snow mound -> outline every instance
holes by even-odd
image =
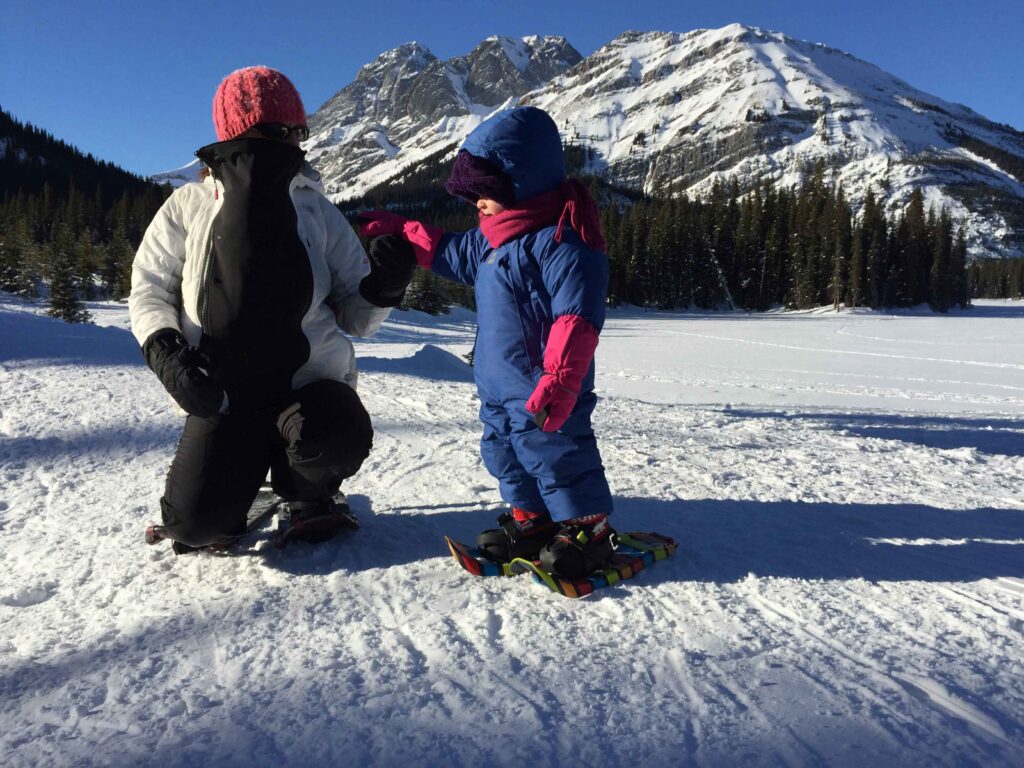
[[[386,358],[364,357],[360,359],[359,366],[362,371],[371,371],[377,373],[395,373],[441,381],[473,382],[474,378],[471,366],[459,356],[432,344],[426,344],[419,348],[411,357],[401,358]]]

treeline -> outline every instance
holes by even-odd
[[[126,191],[132,194],[142,194],[152,183],[109,162],[99,160],[56,138],[44,130],[18,120],[9,113],[0,109],[0,195],[18,193],[41,194],[47,186],[52,194],[61,199],[68,194],[72,185],[81,190],[92,190],[99,186],[115,199]]]
[[[588,180],[601,208],[610,266],[609,302],[664,309],[690,308],[764,310],[779,306],[801,309],[827,305],[855,307],[901,307],[928,303],[939,312],[968,304],[970,295],[1021,295],[1022,266],[1015,262],[982,262],[967,269],[965,236],[945,210],[926,209],[921,191],[915,189],[904,212],[888,216],[870,190],[859,210],[853,210],[842,189],[826,182],[826,168],[819,164],[796,189],[764,183],[742,195],[737,185],[716,184],[703,201],[672,193],[650,198],[611,187],[598,178]],[[147,225],[170,191],[121,172],[99,180],[87,195],[72,176],[44,183],[37,189],[4,189],[0,198],[0,289],[30,297],[48,289],[51,314],[71,320],[87,319],[81,301],[97,298],[121,298],[129,293],[131,261]],[[388,208],[454,232],[476,226],[476,209],[446,194],[442,186],[450,165],[442,153],[413,172],[340,207],[350,218],[363,209]],[[473,292],[420,270],[406,295],[406,306],[434,313],[445,313],[453,303],[473,308]],[[10,158],[11,140],[5,141],[4,162]],[[567,166],[575,171],[575,156],[569,150]]]
[[[610,257],[610,301],[667,309],[692,307],[764,310],[777,306],[799,309],[826,305],[854,307],[904,307],[927,303],[938,312],[969,304],[965,238],[946,211],[926,210],[921,192],[915,190],[903,214],[887,216],[871,190],[858,212],[850,206],[842,189],[825,183],[825,168],[819,165],[797,189],[762,184],[742,198],[736,185],[715,184],[708,199],[699,201],[680,196],[641,200],[623,212],[605,206],[602,217]]]
[[[1012,259],[988,259],[977,261],[968,267],[968,279],[972,296],[978,298],[990,298],[1015,299],[1024,298],[1024,258]]]
[[[639,197],[590,178],[591,189],[600,204],[610,267],[609,302],[662,309],[729,308],[761,311],[780,306],[797,309],[826,305],[854,307],[906,307],[927,303],[939,312],[969,303],[965,236],[945,210],[927,210],[920,190],[914,190],[905,212],[889,217],[871,190],[858,211],[853,209],[841,188],[827,183],[825,165],[817,165],[798,188],[784,188],[764,183],[742,196],[737,185],[716,184],[705,201],[667,192],[663,197]],[[444,169],[439,162],[342,206],[348,216],[370,208],[387,208],[449,230],[460,231],[476,225],[475,209],[443,192]],[[471,307],[471,293],[439,283],[430,273],[419,273],[407,299],[410,307],[436,312],[455,302]]]
[[[44,184],[41,193],[31,194],[21,191],[0,197],[0,289],[33,299],[45,293],[51,315],[70,321],[84,321],[89,319],[82,302],[99,298],[118,299],[127,296],[130,290],[131,264],[145,229],[168,194],[168,190],[151,184],[141,193],[124,190],[115,197],[115,191],[98,185],[91,195],[80,193],[72,183],[65,194],[60,195]]]
[[[82,302],[100,298],[122,298],[129,293],[131,263],[144,231],[169,192],[169,188],[157,186],[108,163],[100,162],[42,131],[13,119],[7,112],[0,113],[0,290],[32,298],[45,294],[51,314],[73,322],[89,319]]]

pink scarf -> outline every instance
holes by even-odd
[[[556,224],[555,241],[561,243],[563,227],[567,221],[588,247],[605,253],[605,243],[601,229],[600,216],[595,202],[586,186],[577,179],[564,180],[557,189],[533,197],[519,203],[517,207],[509,208],[498,214],[486,216],[481,213],[479,217],[480,228],[491,246],[496,248],[525,234]]]

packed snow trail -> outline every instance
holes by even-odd
[[[143,366],[120,304],[94,304],[98,326],[69,326],[41,315],[38,308],[0,296],[0,756],[4,765],[500,765],[865,766],[1013,766],[1024,764],[1024,388],[1020,303],[991,303],[946,318],[926,314],[674,315],[612,311],[598,351],[598,432],[622,527],[658,530],[681,540],[677,555],[620,587],[574,602],[520,579],[473,579],[451,562],[442,535],[470,539],[502,510],[493,482],[479,460],[475,391],[462,356],[473,343],[472,315],[459,311],[443,319],[398,312],[375,339],[356,342],[361,364],[360,393],[375,421],[375,448],[361,472],[344,486],[363,528],[345,541],[277,550],[268,528],[233,556],[182,556],[142,543],[144,526],[158,518],[158,500],[181,424],[155,377]]]

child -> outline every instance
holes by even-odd
[[[317,174],[306,164],[299,142],[308,136],[305,111],[298,92],[284,74],[262,66],[235,71],[218,86],[212,107],[218,142],[196,151],[211,172],[201,183],[182,186],[164,204],[148,228],[134,262],[129,307],[132,328],[146,361],[187,416],[161,501],[164,525],[177,553],[227,545],[245,530],[246,514],[270,468],[273,490],[287,500],[284,535],[319,540],[349,521],[333,500],[342,480],[356,473],[373,444],[370,418],[355,391],[356,369],[352,344],[338,329],[360,337],[373,334],[400,299],[416,267],[392,255],[384,266],[378,254],[391,248],[387,239],[371,253],[372,267],[353,229],[322,193]],[[407,244],[392,238],[392,243],[407,251]]]
[[[565,179],[563,152],[557,127],[547,113],[531,106],[496,113],[469,135],[458,153],[446,189],[478,207],[480,227],[465,233],[446,233],[425,224],[383,212],[364,213],[363,235],[398,234],[411,244],[420,265],[450,279],[475,286],[479,329],[474,362],[484,428],[480,451],[486,467],[499,481],[502,496],[512,510],[498,518],[501,528],[482,532],[476,545],[492,560],[507,561],[516,557],[538,559],[544,569],[567,579],[578,578],[603,567],[614,553],[615,537],[608,520],[613,505],[590,419],[595,405],[593,356],[605,315],[607,266],[597,207],[581,182]]]

